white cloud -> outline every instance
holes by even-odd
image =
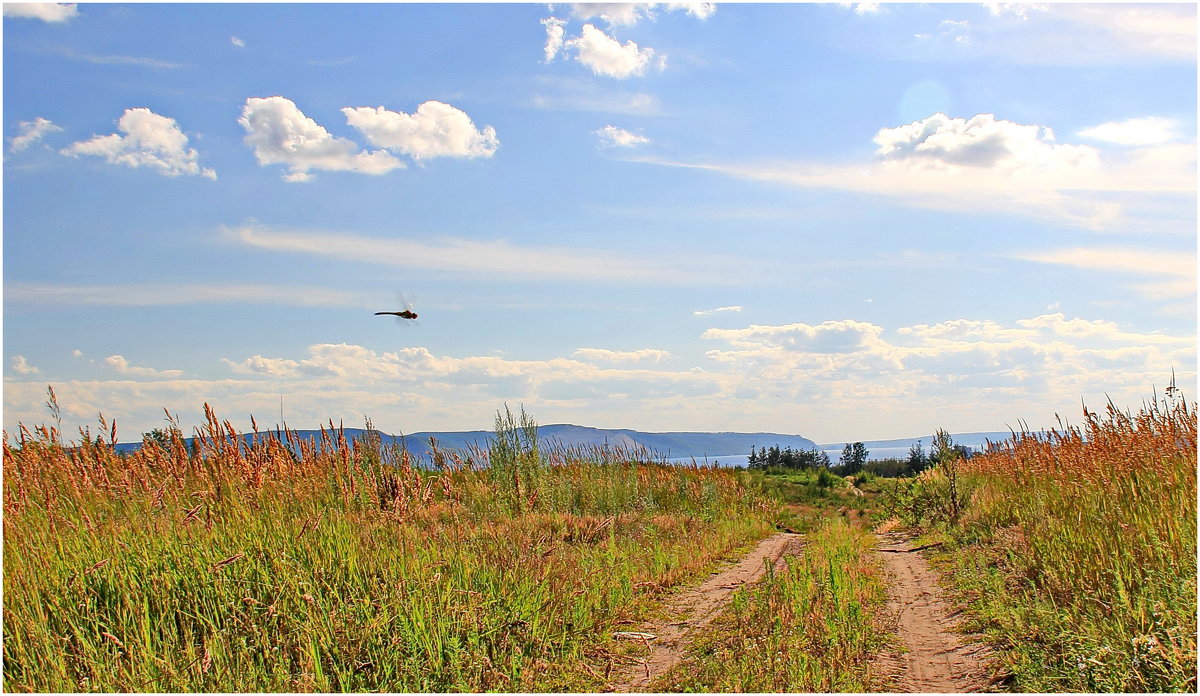
[[[655,51],[650,48],[641,48],[630,39],[624,45],[591,24],[585,24],[579,37],[565,41],[564,46],[575,51],[577,60],[583,64],[596,74],[621,79],[643,74],[648,66],[656,62],[661,70],[665,60],[660,56],[658,61],[654,61]]]
[[[345,343],[315,343],[300,355],[255,355],[221,360],[231,377],[207,380],[170,378],[171,371],[135,366],[119,354],[104,363],[119,379],[54,383],[67,428],[93,421],[97,412],[119,419],[126,434],[161,426],[163,405],[180,414],[185,428],[201,421],[200,405],[208,401],[222,417],[256,413],[261,424],[279,412],[280,395],[286,395],[287,422],[294,427],[314,427],[330,418],[356,425],[367,415],[385,432],[484,428],[502,403],[520,403],[541,422],[572,422],[594,426],[672,430],[685,420],[693,429],[794,432],[830,442],[829,424],[870,414],[888,427],[872,436],[918,436],[940,425],[955,430],[997,430],[1021,417],[1037,427],[1059,414],[1077,412],[1080,398],[1101,406],[1109,395],[1119,407],[1137,406],[1153,387],[1167,385],[1173,367],[1179,385],[1194,394],[1196,335],[1134,330],[1114,322],[1053,313],[1012,321],[959,319],[892,328],[850,319],[706,331],[702,338],[721,345],[701,364],[675,366],[682,357],[653,349],[621,351],[582,347],[568,356],[525,361],[496,356],[440,354],[416,345],[392,351]],[[19,419],[31,424],[45,420],[45,381],[11,374],[4,388],[4,425],[11,432]]]
[[[856,15],[863,16],[873,14],[878,14],[880,11],[880,2],[855,2],[841,1],[836,4],[844,8],[852,8]]]
[[[1141,118],[1133,118],[1117,122],[1108,122],[1079,131],[1078,136],[1123,145],[1138,146],[1162,144],[1177,139],[1179,124],[1175,120],[1159,117],[1145,117]]]
[[[146,167],[156,170],[164,176],[197,175],[216,180],[215,170],[200,167],[196,150],[188,148],[188,138],[179,128],[174,119],[159,115],[146,108],[127,109],[118,122],[118,129],[125,135],[113,134],[105,136],[96,136],[87,141],[76,142],[60,152],[72,156],[88,155],[104,157],[109,163],[135,168]]]
[[[244,48],[246,44],[242,39],[236,36],[231,36],[231,44],[236,47],[240,48]]]
[[[39,19],[51,23],[64,22],[78,15],[77,3],[3,3],[3,15],[6,17]]]
[[[248,98],[238,121],[247,132],[245,143],[253,147],[259,165],[286,164],[290,169],[283,179],[294,182],[312,180],[311,170],[354,172],[373,175],[380,175],[405,166],[403,162],[384,150],[370,152],[362,151],[350,140],[333,136],[323,127],[300,111],[292,101],[281,96],[263,98]]]
[[[1153,252],[1140,249],[1120,248],[1077,248],[1015,255],[1015,258],[1040,263],[1061,265],[1101,272],[1146,276],[1154,279],[1129,286],[1144,297],[1153,300],[1188,298],[1195,298],[1197,291],[1197,259],[1194,254],[1174,252]]]
[[[566,22],[553,17],[549,17],[540,21],[546,28],[547,37],[544,49],[545,57],[545,62],[549,63],[556,57],[561,50],[564,44],[565,26]]]
[[[196,304],[263,304],[277,306],[329,306],[334,307],[363,306],[363,299],[345,291],[311,287],[252,285],[246,284],[159,284],[95,285],[63,285],[28,283],[9,283],[5,289],[5,302],[39,305],[102,306],[166,306]]]
[[[104,364],[107,367],[122,375],[137,377],[168,378],[172,378],[177,377],[183,374],[181,370],[159,370],[151,368],[130,365],[128,361],[121,355],[111,355],[105,359]]]
[[[27,359],[22,355],[14,355],[10,363],[11,370],[20,375],[32,375],[40,373],[40,369],[28,363]]]
[[[937,113],[923,120],[897,127],[880,129],[873,140],[879,147],[876,153],[886,160],[905,161],[936,168],[948,168],[960,166],[1012,171],[1052,171],[1097,167],[1100,153],[1088,146],[1050,144],[1054,140],[1052,132],[1038,125],[1028,125],[1000,119],[991,114],[979,114],[969,119],[953,118]]]
[[[494,128],[489,126],[479,131],[466,113],[450,105],[437,101],[426,101],[419,106],[414,114],[389,111],[380,106],[375,108],[365,107],[342,109],[350,125],[363,133],[369,143],[419,160],[437,157],[455,157],[466,158],[491,157],[500,145]]]
[[[649,138],[628,131],[611,125],[608,125],[594,132],[599,137],[601,145],[608,147],[635,147],[639,145],[647,144],[651,142]]]
[[[1197,41],[1196,30],[1196,9],[1194,4],[1083,4],[1053,3],[1047,10],[1047,16],[1066,20],[1082,28],[1091,30],[1090,37],[1097,42],[1093,50],[1108,53],[1112,59],[1118,60],[1130,54],[1147,54],[1167,58],[1195,61]],[[1057,45],[1044,48],[1058,49]]]
[[[741,306],[727,306],[706,310],[697,310],[692,313],[696,316],[705,316],[727,312],[741,312],[744,308]]]
[[[900,205],[938,210],[1025,216],[1097,230],[1193,232],[1196,172],[1194,144],[1171,144],[1112,152],[1088,146],[1056,143],[1048,127],[1006,121],[984,113],[966,120],[938,114],[907,125],[879,130],[875,137],[878,158],[873,162],[829,164],[811,162],[691,163],[641,159],[646,162],[715,171],[742,178],[806,188],[828,188],[888,197]]]
[[[1182,382],[1194,380],[1196,337],[1130,332],[1107,320],[1069,319],[1060,313],[1019,320],[1008,326],[991,320],[953,320],[931,325],[902,326],[891,332],[871,323],[846,320],[810,325],[753,326],[735,330],[711,329],[702,337],[727,342],[731,349],[708,351],[713,363],[744,373],[749,384],[759,380],[775,389],[794,384],[809,398],[825,398],[841,405],[857,401],[875,408],[904,410],[904,402],[930,404],[946,399],[946,407],[960,408],[975,399],[1001,405],[1011,398],[1028,406],[1064,400],[1078,402],[1079,397],[1119,393],[1136,403],[1153,384],[1165,384],[1173,367],[1187,373]]]
[[[728,258],[699,256],[687,258],[676,256],[669,260],[627,256],[609,250],[580,248],[515,246],[504,241],[485,241],[445,238],[433,242],[414,239],[374,238],[351,234],[282,230],[275,231],[256,226],[244,225],[236,228],[225,228],[225,234],[235,241],[260,248],[305,253],[383,265],[517,276],[524,278],[555,278],[660,282],[689,284],[699,282],[727,282]]]
[[[993,16],[1000,17],[1011,16],[1022,21],[1027,21],[1029,18],[1029,12],[1045,12],[1049,10],[1048,5],[1014,3],[986,2],[985,5]]]
[[[36,142],[42,139],[46,134],[57,131],[61,132],[63,129],[45,118],[37,117],[33,122],[25,121],[19,123],[20,134],[10,139],[10,147],[13,152],[23,151]]]
[[[653,19],[660,9],[668,11],[681,11],[702,21],[712,15],[716,9],[716,3],[700,2],[670,2],[668,3],[573,3],[569,5],[572,18],[584,21],[597,17],[603,20],[611,27],[618,26],[630,26],[636,24],[643,19]]]
[[[137,56],[84,54],[79,53],[68,47],[62,47],[57,50],[64,56],[70,59],[80,60],[99,65],[130,65],[163,69],[172,69],[184,67],[185,64],[171,62],[155,58]]]
[[[658,349],[640,349],[632,351],[614,351],[605,349],[585,348],[579,348],[572,355],[584,361],[611,363],[641,362],[648,361],[657,363],[672,356],[670,352]]]
[[[595,84],[591,79],[565,79],[542,76],[538,79],[544,89],[533,97],[533,105],[539,108],[550,109],[564,109],[641,116],[657,116],[663,113],[658,99],[654,95],[643,92],[631,92]]]

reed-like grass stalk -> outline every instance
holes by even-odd
[[[598,689],[604,666],[597,650],[618,622],[643,617],[663,588],[690,580],[726,553],[766,534],[771,505],[755,496],[730,472],[701,467],[673,467],[593,452],[541,452],[518,440],[515,457],[525,457],[518,478],[496,477],[477,452],[474,458],[435,450],[434,468],[417,466],[403,449],[383,448],[377,437],[351,441],[331,422],[314,442],[286,430],[243,435],[207,408],[191,448],[175,424],[131,455],[116,452],[114,431],[65,446],[54,428],[21,429],[4,443],[4,689],[11,691],[586,691]]]
[[[1083,424],[1042,434],[1022,433],[961,465],[975,492],[956,534],[960,541],[955,578],[971,594],[980,623],[1002,647],[1017,691],[1194,691],[1196,687],[1196,433],[1196,412],[1171,393],[1166,399],[1149,403],[1137,414],[1124,413],[1109,405],[1104,414],[1085,410]]]

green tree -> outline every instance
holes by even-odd
[[[869,453],[861,441],[853,443],[847,443],[843,449],[839,462],[839,473],[842,475],[849,475],[856,474],[861,471],[867,460]]]

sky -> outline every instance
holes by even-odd
[[[1196,396],[1196,13],[1195,4],[127,4],[6,4],[3,10],[3,426],[55,423],[45,401],[53,386],[67,435],[115,419],[121,441],[135,441],[173,415],[189,434],[208,404],[236,426],[315,428],[330,421],[394,432],[489,429],[500,408],[523,409],[538,422],[659,431],[781,431],[825,442],[1048,426],[1081,420],[1081,406],[1136,408],[1175,382],[1191,400]],[[404,308],[406,300],[420,316],[415,322],[373,313]]]

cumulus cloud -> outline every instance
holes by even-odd
[[[852,389],[864,399],[893,400],[918,399],[927,404],[945,395],[953,403],[966,403],[974,394],[997,403],[1005,394],[1043,404],[1048,398],[1073,398],[1119,391],[1137,400],[1137,392],[1126,389],[1166,383],[1172,368],[1185,370],[1190,381],[1195,373],[1186,368],[1195,361],[1196,337],[1128,331],[1109,321],[1069,318],[1058,312],[1005,324],[996,321],[964,319],[896,328],[892,333],[875,324],[850,320],[706,331],[703,338],[727,342],[730,348],[709,351],[708,358],[721,366],[744,371],[750,381],[804,385],[808,396],[846,398],[839,390]]]
[[[958,166],[1012,170],[1034,170],[1047,171],[1097,166],[1100,156],[1093,147],[1054,143],[1053,134],[1048,128],[998,119],[993,114],[979,114],[968,119],[949,117],[939,112],[923,120],[897,127],[880,129],[873,140],[879,146],[877,154],[885,160],[914,162],[924,166],[937,167]]]
[[[346,171],[374,175],[380,175],[405,166],[403,162],[385,150],[363,151],[352,141],[334,136],[314,120],[306,116],[292,101],[281,96],[247,98],[239,122],[246,131],[245,143],[253,148],[259,165],[285,164],[290,170],[283,178],[291,182],[310,181],[313,177],[312,171]]]
[[[342,109],[350,125],[360,131],[372,145],[407,155],[417,160],[441,157],[475,158],[492,156],[500,145],[494,128],[489,125],[480,131],[466,113],[448,104],[431,100],[420,104],[414,114],[390,111],[381,106],[376,108],[364,107]]]
[[[137,377],[168,378],[172,378],[177,377],[183,374],[181,370],[159,370],[151,368],[131,365],[122,355],[111,355],[105,359],[104,364],[107,367],[122,375]]]
[[[13,152],[23,151],[49,133],[64,130],[49,120],[38,116],[34,121],[23,121],[18,124],[20,133],[10,139],[10,147]]]
[[[741,312],[744,308],[741,306],[727,306],[705,310],[697,310],[692,313],[696,316],[704,316],[727,312]]]
[[[635,147],[639,145],[647,144],[651,142],[649,138],[631,132],[611,125],[608,125],[598,130],[593,133],[599,137],[601,145],[607,147]]]
[[[26,357],[22,355],[14,355],[9,365],[14,373],[21,375],[32,375],[40,373],[40,369],[28,363]]]
[[[630,40],[623,44],[591,24],[585,24],[580,35],[564,42],[564,47],[575,50],[577,60],[596,74],[619,79],[623,79],[643,74],[648,66],[655,63],[661,69],[665,64],[665,59],[660,56],[658,60],[654,60],[656,54],[653,49],[639,47],[634,41]]]
[[[1159,117],[1144,117],[1142,118],[1133,118],[1117,122],[1109,122],[1078,131],[1077,136],[1123,145],[1135,146],[1158,145],[1177,139],[1179,124],[1176,120]]]
[[[117,124],[121,133],[94,137],[90,140],[77,142],[60,152],[75,157],[83,155],[104,157],[108,163],[136,168],[147,167],[157,171],[164,176],[197,175],[216,180],[215,170],[200,167],[196,150],[187,147],[189,139],[180,129],[174,119],[156,114],[147,108],[132,108],[125,111]]]
[[[78,15],[77,3],[3,3],[3,15],[7,17],[39,19],[43,21],[53,23],[64,22]]]
[[[880,3],[876,2],[839,2],[838,4],[843,7],[852,8],[855,13],[860,16],[871,14],[877,14],[880,9]]]
[[[565,38],[565,28],[566,22],[554,17],[550,17],[540,21],[546,28],[547,36],[544,48],[545,60],[548,64],[556,57],[563,47]]]

